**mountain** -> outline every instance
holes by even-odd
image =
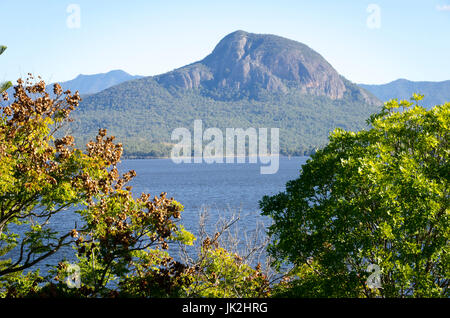
[[[345,93],[352,90],[354,86],[341,77],[323,57],[304,44],[273,35],[252,34],[242,31],[235,31],[221,40],[210,55],[200,61],[165,74],[153,77],[157,82],[166,88],[175,87],[185,89],[202,89],[204,93],[217,97],[233,96],[238,98],[243,97],[257,97],[260,92],[273,92],[286,93],[292,88],[296,89],[303,93],[320,96],[326,96],[332,99],[342,99]],[[374,99],[361,90],[356,89],[362,98],[374,103]]]
[[[172,131],[179,126],[192,130],[194,119],[203,119],[203,128],[214,127],[222,129],[255,127],[280,128],[280,148],[282,153],[303,155],[326,143],[329,132],[338,127],[355,130],[366,127],[365,121],[369,115],[379,110],[381,103],[375,96],[344,78],[319,54],[304,44],[274,35],[248,33],[243,31],[236,31],[223,38],[209,55],[202,60],[164,74],[128,81],[85,97],[74,114],[74,121],[67,132],[73,134],[82,145],[94,137],[99,128],[105,128],[124,144],[126,155],[167,156],[174,142],[170,139]]]
[[[419,93],[425,96],[421,102],[424,107],[431,107],[435,105],[439,105],[450,101],[450,80],[438,82],[422,81],[415,82],[404,79],[399,79],[386,84],[377,85],[359,84],[359,86],[370,92],[381,100],[385,101],[396,98],[409,100],[413,93]]]
[[[97,93],[103,90],[113,86],[130,80],[142,78],[144,76],[135,75],[131,75],[121,70],[113,70],[106,73],[102,73],[89,75],[84,75],[80,74],[75,78],[71,80],[59,83],[64,90],[69,90],[73,93],[78,90],[81,95],[88,95]],[[47,92],[53,97],[53,83],[49,84],[51,85],[47,85]],[[14,93],[14,88],[12,87],[7,90],[8,95],[12,97]]]
[[[105,89],[124,82],[134,79],[142,78],[142,76],[135,75],[135,76],[129,74],[121,70],[113,70],[106,73],[102,73],[90,75],[85,75],[79,74],[75,79],[60,83],[60,84],[65,90],[68,89],[74,92],[77,90],[79,91],[80,95],[90,94],[94,94],[99,92]]]

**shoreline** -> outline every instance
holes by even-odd
[[[171,159],[173,158],[167,156],[165,157],[146,156],[144,155],[140,156],[139,155],[135,156],[122,156],[121,160],[133,160],[154,159]],[[254,155],[250,156],[231,156],[211,157],[200,157],[203,159],[208,158],[206,159],[223,158],[229,158],[231,157],[236,158],[240,158],[245,157],[243,158],[258,157],[274,157],[271,155],[267,155],[261,156],[257,155]],[[278,154],[278,157],[288,157],[292,158],[299,157],[310,157],[310,155],[286,155]],[[192,159],[196,158],[198,158],[193,156],[191,157],[187,157]],[[185,157],[180,157],[176,157],[180,159],[187,158]]]

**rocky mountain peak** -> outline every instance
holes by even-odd
[[[188,89],[205,87],[209,89],[252,91],[259,89],[271,91],[284,92],[291,88],[295,88],[312,95],[324,95],[334,99],[342,98],[346,89],[345,81],[322,56],[304,44],[278,36],[266,34],[255,34],[239,30],[227,35],[217,44],[212,53],[200,61],[164,74],[154,77],[157,81],[165,86],[175,86]]]

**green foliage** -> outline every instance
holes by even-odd
[[[167,253],[160,253],[159,249],[168,250],[168,243],[179,242],[183,244],[192,244],[190,235],[183,229],[178,227],[173,220],[179,218],[184,206],[171,199],[167,199],[164,194],[150,202],[145,194],[135,201],[132,197],[130,192],[122,190],[103,199],[97,204],[81,212],[87,225],[82,231],[86,236],[79,235],[77,242],[78,257],[84,285],[100,295],[105,296],[111,291],[108,286],[111,282],[115,282],[122,286],[121,292],[125,294],[130,281],[135,281],[144,272],[139,269],[148,268],[163,272],[161,276],[165,283],[160,288],[168,288],[172,273],[165,267],[170,267],[174,261]],[[147,296],[153,296],[154,290],[150,289],[145,289]],[[175,269],[181,271],[185,268],[180,266]],[[129,273],[134,271],[135,275],[129,277]],[[156,295],[161,297],[161,292]]]
[[[12,274],[0,277],[0,298],[20,298],[27,297],[34,294],[40,289],[39,284],[45,280],[39,275],[39,271],[35,271],[25,274],[22,272],[16,272]]]
[[[0,83],[0,93],[2,93],[12,86],[12,83],[10,82],[6,82],[4,83]],[[0,45],[0,55],[3,54],[7,47],[2,45]]]
[[[199,269],[192,274],[191,284],[185,289],[188,297],[204,297],[227,298],[256,298],[267,297],[270,293],[270,287],[266,276],[262,274],[259,267],[255,269],[244,263],[242,259],[238,255],[231,253],[224,249],[219,247],[204,246],[199,256],[199,260],[196,266]]]
[[[287,183],[285,192],[269,197],[264,197],[260,203],[264,215],[270,215],[274,222],[269,232],[273,240],[269,250],[279,264],[286,262],[294,265],[292,281],[279,286],[278,294],[286,296],[327,297],[449,297],[450,258],[449,162],[449,144],[450,102],[427,110],[412,102],[392,100],[386,103],[382,111],[370,118],[371,129],[354,132],[338,129],[331,135],[329,144],[315,154],[303,167],[299,178]],[[369,264],[379,265],[381,272],[381,288],[369,288],[366,282],[370,274],[366,271]],[[424,96],[414,95],[413,100],[418,101]]]
[[[133,264],[130,272],[126,276],[121,278],[119,282],[121,297],[156,297],[161,298],[172,297],[181,297],[185,296],[184,288],[191,283],[189,276],[187,273],[188,268],[183,264],[172,259],[167,252],[159,250],[138,251],[134,256],[138,259]]]

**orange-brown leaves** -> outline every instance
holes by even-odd
[[[75,109],[81,99],[77,93],[61,100],[51,98],[47,92],[45,82],[39,78],[37,82],[33,83],[34,77],[30,74],[26,81],[18,79],[17,84],[14,88],[14,99],[8,103],[2,103],[0,107],[0,114],[4,115],[0,128],[0,155],[8,157],[18,178],[14,183],[15,188],[23,186],[27,191],[41,191],[45,188],[59,187],[59,180],[66,178],[72,179],[70,170],[58,168],[73,154],[74,137],[68,136],[56,140],[53,146],[52,141],[56,131],[63,125],[71,111]],[[8,94],[3,94],[3,99],[6,100]]]
[[[105,166],[115,165],[119,162],[123,152],[122,143],[114,144],[115,137],[111,136],[104,138],[106,135],[106,129],[100,129],[95,141],[90,141],[86,146],[87,152],[90,157],[96,157],[101,159],[105,161]]]
[[[55,145],[55,150],[59,153],[62,158],[68,158],[73,151],[70,148],[74,146],[74,137],[72,136],[66,136],[60,139],[56,139],[54,143]]]
[[[63,91],[59,83],[53,86],[54,99],[47,93],[45,82],[39,78],[34,84],[34,77],[30,74],[26,80],[18,79],[17,84],[14,88],[14,99],[8,104],[1,104],[0,109],[0,115],[4,116],[4,121],[0,126],[0,155],[8,157],[14,164],[14,169],[20,177],[24,188],[30,191],[48,189],[49,193],[53,192],[52,187],[56,188],[65,182],[70,184],[70,188],[76,192],[76,197],[86,202],[92,202],[95,196],[107,194],[114,191],[116,183],[122,186],[135,176],[135,172],[131,172],[120,178],[115,166],[120,160],[122,153],[122,144],[114,144],[114,136],[106,136],[106,129],[100,129],[97,138],[89,143],[85,154],[75,148],[75,139],[71,136],[60,137],[56,134],[65,122],[70,121],[69,115],[78,105],[81,99],[78,92]],[[21,181],[15,182],[15,186],[20,187]],[[3,99],[8,96],[3,93]]]
[[[5,115],[10,116],[12,115],[12,110],[11,108],[7,106],[8,107],[4,107],[3,111]]]
[[[61,84],[55,83],[53,87],[53,93],[56,95],[62,95],[63,91],[60,85]]]
[[[3,91],[5,92],[2,92],[0,101],[2,98],[4,101],[8,101],[9,99],[9,97],[7,91]]]
[[[17,84],[14,88],[14,100],[11,105],[3,107],[3,112],[9,116],[13,116],[12,120],[9,122],[11,127],[16,126],[22,126],[27,123],[34,121],[38,119],[49,118],[56,120],[56,116],[62,116],[63,120],[67,118],[71,112],[76,108],[81,100],[81,99],[77,91],[74,95],[66,94],[65,99],[58,99],[61,94],[61,87],[56,83],[53,91],[59,93],[56,99],[52,99],[46,89],[45,81],[41,80],[36,83],[32,82],[33,78],[30,73],[25,83],[22,79],[17,79]]]
[[[77,233],[76,229],[73,229],[71,232],[71,237],[76,238],[78,238],[78,231]]]

